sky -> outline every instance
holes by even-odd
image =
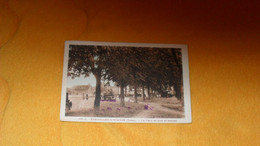
[[[70,88],[77,85],[89,85],[89,84],[93,87],[97,86],[96,85],[96,80],[93,74],[92,73],[88,76],[90,77],[85,78],[84,76],[77,77],[73,79],[71,77],[67,77],[67,88]],[[115,86],[115,83],[111,81],[110,84],[111,86]]]
[[[92,86],[96,86],[96,80],[93,74],[90,74],[90,76],[86,78],[83,76],[77,77],[73,79],[71,77],[67,77],[67,87],[70,88],[77,85],[86,85],[90,84]]]

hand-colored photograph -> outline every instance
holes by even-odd
[[[94,122],[137,123],[191,123],[190,87],[189,82],[188,54],[187,45],[161,44],[127,43],[92,42],[81,41],[66,41],[65,46],[64,61],[63,80],[60,117],[62,121]]]

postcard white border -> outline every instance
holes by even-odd
[[[170,44],[148,43],[132,43],[110,42],[105,42],[85,41],[66,41],[65,44],[64,55],[63,72],[62,89],[61,96],[60,115],[60,119],[61,121],[84,122],[96,122],[119,123],[190,123],[192,122],[191,113],[191,106],[190,87],[189,70],[188,49],[187,45],[181,44]],[[103,45],[115,46],[148,47],[171,48],[181,48],[182,52],[182,57],[183,79],[184,101],[184,109],[185,117],[183,118],[121,118],[99,117],[71,117],[65,116],[65,112],[66,92],[67,83],[66,82],[68,65],[69,45],[96,45],[105,46]]]

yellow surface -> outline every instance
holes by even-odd
[[[114,1],[55,0],[47,2],[43,0],[0,0],[0,125],[0,146],[35,145],[165,145],[259,145],[260,125],[259,107],[260,101],[260,60],[259,1],[216,1],[211,3],[203,1],[190,2],[180,1]],[[66,40],[110,41],[119,42],[142,42],[182,44],[188,44],[189,51],[192,110],[193,124],[123,124],[59,122],[64,41]]]

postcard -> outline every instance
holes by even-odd
[[[94,42],[92,41],[66,41],[65,44],[63,74],[60,113],[60,121],[88,122],[101,122],[124,123],[191,123],[191,108],[190,89],[189,74],[188,51],[187,45],[171,44],[139,43]]]

